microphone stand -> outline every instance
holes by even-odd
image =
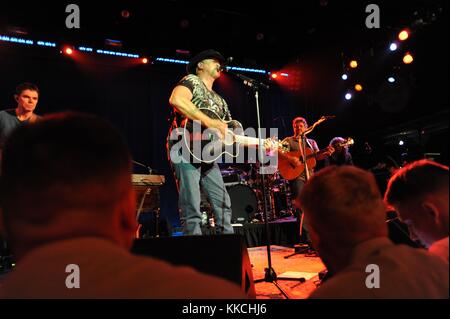
[[[142,225],[139,223],[139,219],[141,215],[146,196],[150,194],[151,190],[151,186],[146,186],[145,190],[141,199],[139,205],[136,215],[136,220],[140,226],[139,227],[136,233],[136,238],[140,238],[140,230]],[[156,231],[155,229],[156,237],[159,237],[159,223],[160,213],[158,209],[155,213],[155,223]],[[151,176],[154,170],[150,167],[134,160],[132,160],[132,163],[145,168],[147,169]]]
[[[146,165],[141,163],[134,160],[132,160],[132,164],[133,163],[139,166],[146,168],[149,172],[150,175],[152,175],[153,171],[154,170],[150,167]]]
[[[272,267],[271,252],[271,245],[270,230],[268,222],[267,201],[266,193],[265,188],[265,180],[264,175],[266,174],[261,174],[261,190],[263,195],[264,207],[264,218],[266,237],[267,254],[268,262],[267,268],[265,268],[265,274],[264,278],[255,280],[254,283],[265,282],[269,282],[274,284],[283,295],[286,299],[290,299],[289,295],[281,288],[277,282],[277,275],[275,271]],[[259,144],[258,151],[259,160],[262,161],[263,151],[263,143],[261,139],[260,107],[259,106],[259,88],[269,89],[269,86],[261,82],[243,75],[241,74],[235,74],[231,73],[243,81],[244,84],[253,89],[255,98],[256,106],[258,133]],[[298,278],[292,278],[296,280]],[[260,170],[262,167],[260,165]]]

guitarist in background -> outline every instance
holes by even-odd
[[[282,144],[287,144],[290,152],[296,152],[301,150],[300,140],[301,141],[300,135],[308,128],[308,125],[305,118],[301,117],[296,117],[292,122],[294,133],[294,135],[286,138],[282,141]],[[298,209],[300,209],[299,196],[306,182],[306,172],[302,172],[298,177],[289,181],[291,192],[294,199],[294,206]],[[306,139],[307,144],[305,148],[309,148],[314,152],[318,152],[315,159],[319,161],[324,159],[332,154],[334,150],[330,145],[323,151],[319,152],[319,148],[315,140],[307,138]],[[307,224],[303,220],[303,216],[302,214],[296,217],[299,223],[300,233],[301,235],[305,229],[306,233],[305,239],[310,244],[310,238]],[[278,152],[278,156],[286,160],[294,167],[302,165],[299,158],[289,156],[282,152]],[[309,176],[311,177],[313,173],[313,167],[308,167],[309,171]],[[311,250],[313,248],[309,245]]]
[[[306,120],[302,117],[296,117],[292,122],[294,133],[294,135],[286,138],[282,141],[283,144],[287,144],[291,152],[300,151],[300,146],[299,144],[300,136],[308,127]],[[304,172],[295,179],[289,181],[290,183],[291,191],[296,201],[295,205],[298,209],[298,197],[306,181],[306,173]],[[333,149],[330,145],[323,152],[317,153],[316,160],[323,160],[329,156],[333,153]],[[308,148],[315,152],[319,152],[319,148],[315,140],[307,138],[307,143],[306,148]],[[292,165],[297,166],[303,165],[298,158],[290,157],[286,158]],[[309,175],[311,176],[313,173],[313,168],[309,166]],[[280,157],[286,156],[282,152],[278,152]]]
[[[219,120],[211,118],[197,108],[206,108],[213,111],[225,120],[232,120],[226,101],[212,89],[214,81],[221,76],[221,66],[225,61],[224,57],[218,52],[213,50],[206,50],[193,57],[187,66],[188,75],[182,78],[172,91],[169,102],[174,109],[174,117],[169,134],[174,129],[182,126],[182,121],[187,119],[201,121],[202,125],[208,128],[217,130],[222,138],[226,135],[228,125]],[[216,233],[234,233],[231,223],[231,202],[218,166],[215,162],[210,164],[200,163],[190,163],[186,160],[180,163],[175,163],[171,160],[171,164],[177,184],[179,195],[179,202],[180,218],[183,229],[184,235],[202,235],[201,226],[202,218],[200,209],[201,195],[200,186],[206,194],[214,212],[216,228]],[[170,160],[170,148],[176,142],[168,139],[168,154]]]
[[[324,166],[337,165],[335,166],[350,165],[354,165],[353,162],[352,156],[349,151],[347,146],[342,146],[346,141],[344,138],[340,137],[335,137],[330,141],[329,145],[335,150],[333,154],[325,159],[324,164]]]

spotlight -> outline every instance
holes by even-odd
[[[142,58],[141,60],[143,64],[147,64],[148,63],[148,59],[146,58]]]
[[[363,88],[361,84],[356,84],[354,88],[355,88],[355,90],[359,92],[362,91]]]
[[[350,93],[346,93],[345,96],[346,101],[347,100],[351,100],[352,96],[352,94]]]
[[[71,47],[64,47],[63,49],[63,53],[67,55],[72,55],[74,51]]]
[[[272,79],[276,79],[278,76],[278,74],[276,73],[272,73],[271,75]]]
[[[413,61],[414,60],[412,55],[409,52],[405,54],[403,58],[403,62],[406,64],[411,64]]]
[[[399,40],[404,41],[409,38],[409,34],[408,30],[405,29],[401,31],[398,35]]]
[[[389,47],[390,51],[396,51],[398,47],[398,45],[394,42],[392,43],[391,43]]]
[[[359,65],[358,64],[356,60],[354,60],[350,61],[350,64],[349,64],[351,68],[355,68]]]
[[[341,80],[347,80],[348,79],[348,75],[346,74],[342,74],[341,78],[343,79]]]
[[[129,18],[131,14],[130,13],[128,10],[122,10],[121,13],[122,18],[126,18],[125,19]]]
[[[404,141],[403,140],[399,140],[398,144],[401,146],[405,145],[404,144]]]
[[[389,77],[388,78],[388,82],[390,83],[394,83],[395,82],[395,78],[391,76]]]

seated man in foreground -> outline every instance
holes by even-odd
[[[62,113],[46,117],[41,121],[17,129],[9,138],[4,148],[1,181],[1,198],[2,216],[7,236],[17,260],[17,265],[0,286],[0,298],[208,298],[245,298],[239,287],[225,280],[202,274],[188,267],[176,267],[157,259],[132,255],[129,251],[137,228],[134,193],[131,182],[131,158],[126,145],[119,134],[110,124],[93,116],[70,113]]]
[[[317,173],[307,182],[300,195],[301,206],[309,223],[312,242],[331,275],[310,297],[315,298],[449,298],[448,263],[422,249],[418,249],[403,245],[394,245],[388,238],[388,232],[385,218],[386,209],[373,174],[352,166],[330,166]]]

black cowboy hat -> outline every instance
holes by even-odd
[[[222,54],[217,51],[210,49],[203,51],[194,56],[189,62],[187,66],[187,73],[190,74],[196,74],[196,72],[197,64],[202,61],[206,59],[217,59],[221,64],[225,62],[225,58],[222,55]]]

